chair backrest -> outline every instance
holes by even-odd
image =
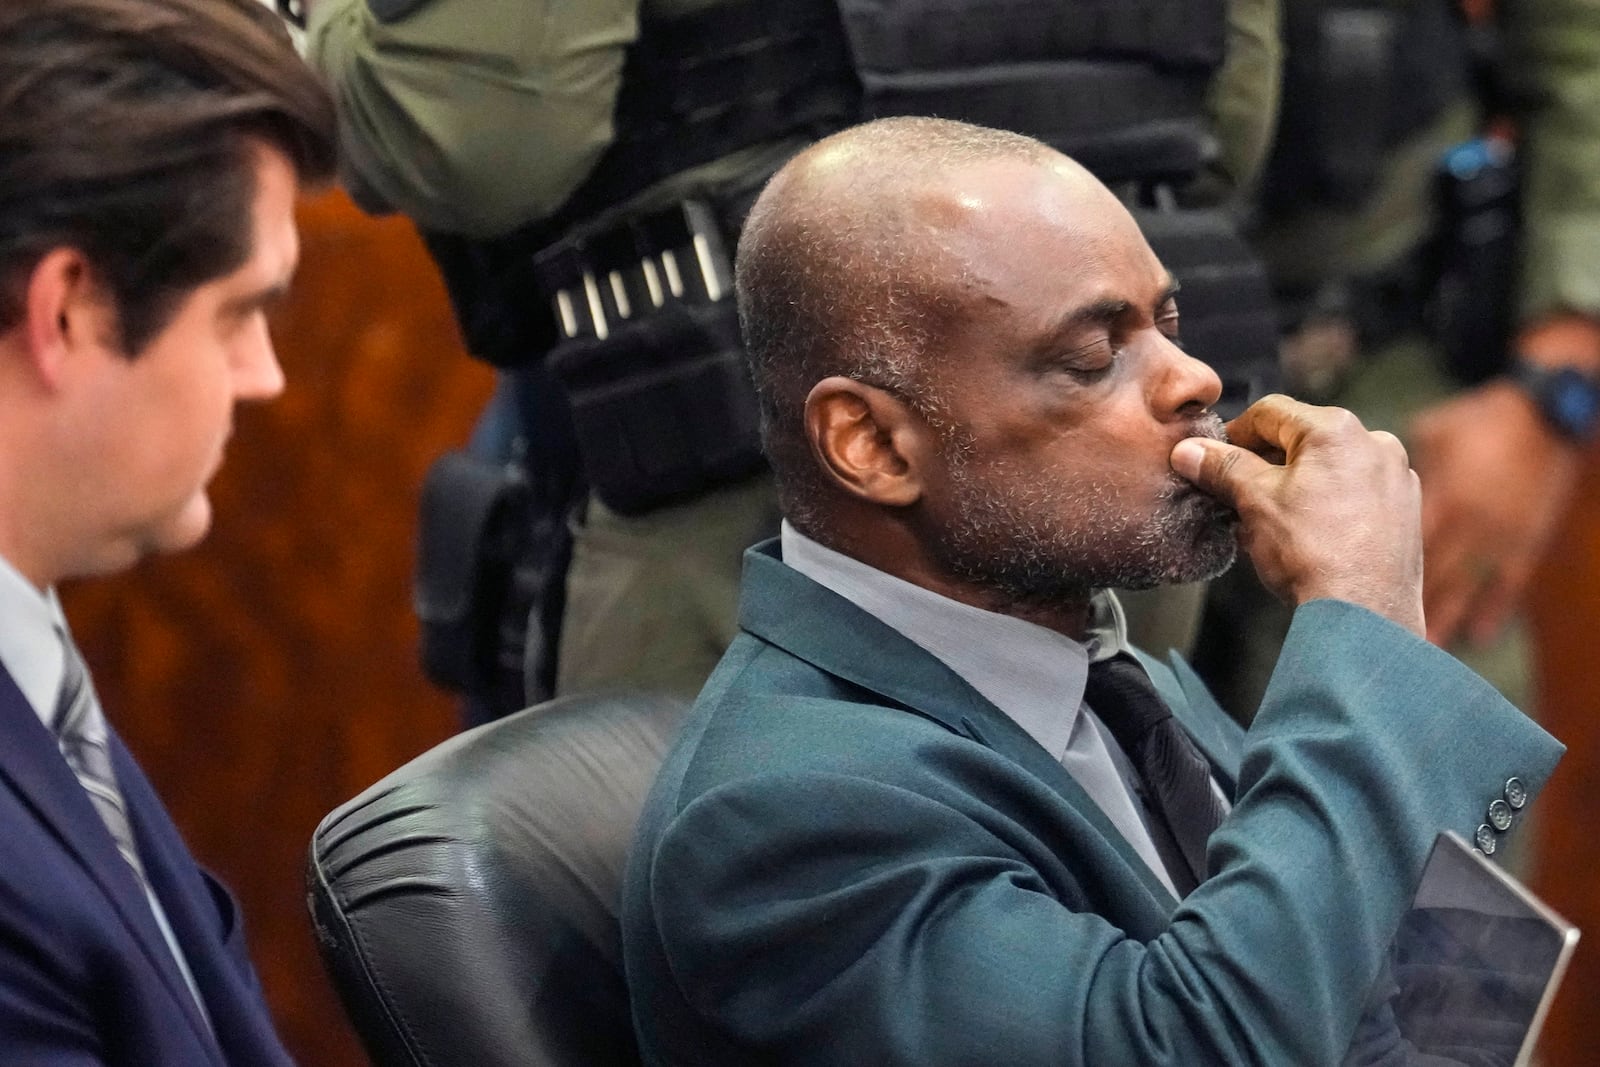
[[[367,1052],[379,1067],[439,1067],[453,1063],[483,1067],[633,1067],[638,1064],[622,967],[618,907],[627,852],[643,800],[683,716],[685,704],[666,697],[610,696],[558,699],[464,733],[420,756],[328,815],[314,834],[309,858],[309,901],[324,961]]]

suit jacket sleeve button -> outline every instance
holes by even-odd
[[[1527,793],[1524,783],[1517,777],[1511,777],[1506,782],[1504,788],[1504,795],[1506,803],[1514,810],[1520,810],[1525,804],[1527,800]]]
[[[1474,839],[1477,848],[1486,855],[1491,855],[1496,851],[1497,841],[1495,831],[1488,824],[1481,824],[1475,832]]]
[[[1513,813],[1510,804],[1504,800],[1497,799],[1489,806],[1487,814],[1488,821],[1496,831],[1503,832],[1510,828],[1513,820]]]

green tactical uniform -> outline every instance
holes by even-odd
[[[308,29],[309,57],[329,78],[339,101],[346,184],[367,210],[404,212],[425,229],[489,237],[552,214],[577,189],[609,143],[626,50],[638,34],[639,0],[562,3],[555,0],[374,0],[373,6],[395,11],[382,21],[365,0],[316,0]],[[693,696],[733,636],[741,550],[776,530],[777,510],[770,478],[762,476],[636,518],[617,514],[592,500],[575,540],[556,682],[561,693],[622,685]],[[1247,185],[1265,157],[1275,114],[1279,59],[1276,0],[1227,0],[1227,55],[1213,82],[1207,103],[1219,135],[1216,164],[1206,183],[1224,191]],[[793,145],[757,148],[667,181],[639,199],[671,199],[672,188],[749,170],[754,156],[787,156]],[[674,13],[712,6],[714,0],[659,0],[643,8],[652,13]]]
[[[1524,223],[1517,314],[1524,324],[1562,310],[1600,317],[1600,121],[1600,7],[1587,0],[1526,0],[1504,6],[1508,70],[1525,108],[1518,116],[1524,174],[1521,206]],[[1309,195],[1293,210],[1276,209],[1264,219],[1256,242],[1279,289],[1304,291],[1337,280],[1387,275],[1415,254],[1435,223],[1434,177],[1445,150],[1478,133],[1475,103],[1464,92],[1427,125],[1386,156],[1370,195],[1361,204],[1343,210],[1319,204]],[[1247,719],[1260,699],[1290,615],[1248,576],[1234,572],[1215,585],[1197,659],[1210,684],[1235,714]],[[1404,439],[1415,415],[1462,388],[1445,371],[1439,350],[1414,329],[1363,353],[1320,394],[1302,398],[1351,408],[1369,428],[1390,430]],[[1530,650],[1525,627],[1515,623],[1489,647],[1456,646],[1451,650],[1525,708],[1532,697]]]

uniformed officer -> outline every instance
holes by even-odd
[[[1533,696],[1529,641],[1517,615],[1529,580],[1566,511],[1600,411],[1600,184],[1593,167],[1600,148],[1600,8],[1583,0],[1525,0],[1491,23],[1493,5],[1446,0],[1399,0],[1378,4],[1293,0],[1284,6],[1287,52],[1282,119],[1261,192],[1257,238],[1290,325],[1283,352],[1292,389],[1305,398],[1348,406],[1368,425],[1401,434],[1423,483],[1427,569],[1426,604],[1430,639],[1454,651],[1524,708]],[[1289,615],[1239,568],[1214,587],[1196,664],[1238,715],[1248,718],[1266,685]],[[1486,74],[1484,40],[1499,40],[1501,84]],[[1505,307],[1509,337],[1495,345],[1493,315],[1465,316]],[[1520,246],[1494,240],[1520,217]]]
[[[888,5],[847,0],[776,4],[766,0],[609,0],[581,5],[537,0],[316,0],[309,10],[309,57],[329,75],[340,104],[347,186],[367,209],[404,212],[418,222],[442,266],[473,354],[519,368],[506,377],[514,445],[533,472],[570,467],[575,448],[591,491],[578,509],[565,585],[543,590],[545,610],[564,599],[553,689],[564,692],[621,685],[693,695],[732,635],[740,550],[776,528],[771,479],[752,457],[755,415],[730,399],[729,324],[693,297],[657,304],[667,267],[649,219],[687,237],[674,263],[688,267],[702,237],[726,247],[759,183],[799,146],[864,114],[934,112],[1042,135],[1108,177],[1161,179],[1184,200],[1214,200],[1249,183],[1264,155],[1275,111],[1279,55],[1276,0],[1126,3]],[[623,411],[632,384],[614,376],[622,345],[668,363],[649,398]],[[728,401],[714,416],[683,414],[684,393]],[[710,206],[708,233],[685,223],[684,203]],[[697,345],[711,354],[692,373],[674,359]],[[551,629],[534,626],[531,661],[548,652]],[[461,513],[493,513],[470,493]],[[559,432],[570,411],[576,432]]]

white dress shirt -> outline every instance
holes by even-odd
[[[41,592],[0,555],[0,662],[47,729],[54,735],[53,718],[65,671],[65,641],[68,628],[54,588]],[[163,907],[148,883],[144,891],[158,926],[208,1026],[210,1020],[189,965]]]
[[[1135,791],[1136,772],[1108,729],[1083,701],[1089,663],[1113,656],[1127,647],[1126,622],[1120,605],[1108,591],[1095,595],[1089,641],[1082,643],[1031,622],[969,606],[893,576],[805,537],[785,521],[780,529],[783,562],[866,611],[938,659],[1025,730],[1069,772],[1165,886],[1179,896],[1149,830]]]

